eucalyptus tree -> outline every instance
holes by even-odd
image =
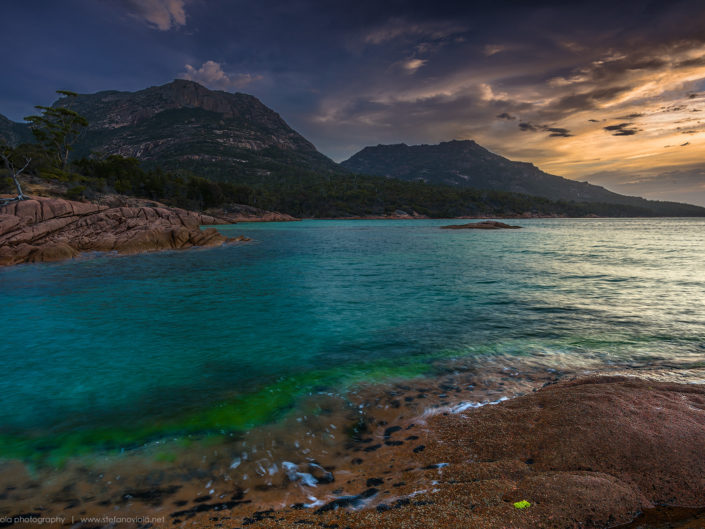
[[[83,130],[88,124],[88,120],[77,112],[64,106],[56,105],[49,107],[39,105],[34,107],[41,111],[40,115],[28,116],[24,118],[28,122],[36,139],[55,160],[62,170],[66,170],[71,150]],[[78,96],[75,92],[57,89],[56,93],[69,99]]]

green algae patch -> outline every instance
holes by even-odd
[[[392,379],[410,379],[427,374],[432,368],[429,355],[414,361],[402,364],[388,360],[362,366],[350,366],[306,372],[281,378],[248,394],[226,397],[220,403],[201,409],[193,409],[170,418],[152,419],[143,423],[129,426],[113,426],[97,425],[93,428],[88,428],[42,435],[0,434],[0,459],[18,459],[36,465],[49,465],[60,468],[71,458],[77,456],[86,456],[96,453],[116,454],[139,448],[152,441],[174,436],[174,446],[221,441],[225,435],[245,431],[264,424],[275,422],[295,410],[296,404],[303,398],[335,387],[338,394],[353,386],[362,383],[380,383]],[[172,458],[172,454],[157,453],[153,455],[156,460],[167,461]]]
[[[155,453],[154,459],[159,462],[170,463],[174,463],[177,459],[177,454],[173,452],[169,451],[158,452],[156,455]]]
[[[513,504],[515,508],[523,510],[531,506],[531,503],[525,500],[521,500],[523,501],[516,502]]]

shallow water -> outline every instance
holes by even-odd
[[[518,221],[525,229],[508,231],[442,231],[437,228],[449,221],[306,221],[295,223],[247,224],[219,228],[225,233],[251,236],[255,243],[207,250],[122,257],[101,256],[62,264],[21,266],[0,271],[0,301],[5,313],[0,360],[5,375],[0,382],[0,422],[3,435],[36,437],[99,427],[137,432],[158,423],[168,430],[244,427],[267,420],[301,391],[338,388],[351,380],[424,372],[435,359],[495,354],[569,353],[578,365],[584,355],[598,355],[605,363],[653,360],[702,361],[705,350],[705,225],[702,219],[534,219]],[[239,403],[226,418],[193,419],[225,401]],[[261,391],[278,393],[276,407],[268,404]],[[235,416],[247,407],[248,417]]]
[[[354,420],[355,410],[346,391],[372,382],[476,369],[494,357],[506,369],[572,372],[655,367],[678,373],[705,363],[705,219],[533,219],[511,221],[524,227],[520,231],[439,230],[440,225],[467,221],[312,221],[252,224],[218,227],[224,234],[250,236],[255,242],[212,249],[121,257],[101,254],[59,264],[26,265],[0,270],[0,304],[3,308],[0,395],[0,457],[19,458],[37,465],[63,465],[74,456],[129,452],[150,443],[217,436],[241,439],[242,432],[269,423],[268,442],[276,440],[276,427],[301,416],[308,395],[342,398],[336,421]],[[319,420],[306,428],[325,428]]]

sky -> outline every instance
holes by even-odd
[[[33,112],[33,105],[52,103],[56,88],[88,93],[104,90],[137,90],[182,78],[194,80],[214,89],[254,94],[333,160],[342,161],[365,146],[390,143],[431,144],[454,139],[468,139],[511,159],[531,162],[550,173],[598,184],[621,193],[705,205],[705,4],[700,0],[643,1],[495,0],[482,2],[327,0],[1,0],[0,30],[3,70],[0,80],[0,113],[16,121]]]

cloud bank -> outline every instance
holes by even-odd
[[[211,60],[207,60],[198,69],[188,64],[185,65],[185,71],[179,74],[179,78],[194,81],[212,89],[226,90],[238,89],[242,89],[254,82],[262,79],[261,75],[254,75],[247,73],[226,73],[223,69],[221,64]]]
[[[34,103],[50,102],[55,87],[67,87],[83,93],[109,89],[132,90],[167,82],[177,75],[217,89],[249,91],[282,115],[288,122],[334,160],[343,160],[367,145],[382,143],[435,143],[452,139],[472,139],[503,156],[531,162],[550,172],[581,180],[596,174],[640,176],[633,186],[645,185],[644,174],[652,178],[705,160],[705,5],[701,0],[560,2],[556,0],[495,0],[491,3],[359,0],[354,4],[324,0],[262,0],[246,4],[225,0],[115,0],[111,2],[78,1],[68,11],[62,3],[46,2],[41,21],[29,2],[8,2],[4,9],[7,39],[24,42],[20,52],[6,56],[6,70],[20,72],[33,63],[33,75],[0,77],[0,112],[17,119],[32,112]],[[90,21],[79,33],[72,29],[76,17]],[[29,41],[22,28],[37,28]],[[682,186],[684,179],[670,179],[671,185]]]
[[[133,17],[143,21],[152,27],[161,31],[165,31],[186,25],[186,13],[185,8],[186,0],[125,0],[126,5]]]

